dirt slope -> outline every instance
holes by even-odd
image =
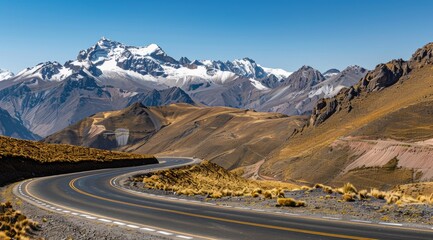
[[[161,107],[146,107],[138,103],[120,111],[100,113],[85,119],[77,124],[68,128],[45,139],[46,142],[59,143],[65,143],[109,149],[117,149],[113,136],[104,135],[105,130],[113,130],[117,128],[128,128],[130,132],[129,145],[118,150],[137,153],[145,153],[165,155],[194,156],[210,160],[226,168],[230,169],[253,164],[263,159],[271,152],[285,142],[293,133],[295,129],[303,126],[306,121],[306,117],[290,117],[276,113],[261,113],[247,110],[223,107],[201,107],[184,104],[177,104]]]
[[[261,174],[287,180],[294,179],[311,183],[318,182],[339,183],[348,180],[364,187],[375,186],[389,188],[397,184],[432,180],[433,160],[431,156],[433,133],[432,125],[433,87],[433,44],[428,44],[417,51],[409,61],[395,60],[385,64],[381,64],[371,71],[352,88],[343,90],[334,98],[320,100],[310,119],[310,126],[295,136],[271,156],[267,160],[261,167]],[[393,168],[386,165],[395,157],[397,162]]]

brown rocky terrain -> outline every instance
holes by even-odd
[[[135,104],[123,110],[100,113],[90,117],[62,131],[48,137],[43,141],[51,143],[63,143],[109,149],[113,149],[137,153],[146,153],[164,155],[194,156],[209,160],[229,169],[254,164],[265,158],[268,154],[281,145],[294,133],[295,129],[302,127],[306,121],[306,117],[290,117],[277,113],[263,113],[241,109],[222,107],[202,107],[185,104],[176,104],[160,107],[146,107],[140,104]],[[122,148],[117,148],[114,137],[103,134],[108,130],[113,130],[117,128],[128,128],[130,132],[128,145]]]
[[[292,137],[288,143],[272,154],[260,168],[260,174],[284,180],[296,180],[311,183],[322,181],[332,184],[340,184],[348,180],[364,187],[374,187],[391,188],[395,185],[400,184],[432,180],[433,160],[431,156],[433,132],[431,123],[433,98],[433,42],[415,52],[409,61],[394,60],[384,64],[380,64],[351,88],[341,90],[337,96],[319,101],[309,121],[309,127]]]

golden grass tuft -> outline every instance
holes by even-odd
[[[332,187],[328,186],[324,186],[322,189],[324,190],[322,191],[328,194],[332,194],[334,191],[334,189]]]
[[[370,190],[370,195],[378,199],[385,199],[386,195],[386,192],[381,191],[375,188],[374,188]]]
[[[356,194],[352,192],[346,192],[348,193],[344,193],[342,197],[342,200],[347,202],[351,202],[355,201]]]
[[[277,206],[281,206],[296,207],[305,207],[306,205],[305,201],[299,201],[292,198],[278,198],[277,201]]]
[[[30,230],[36,230],[39,228],[37,223],[30,220],[20,212],[13,209],[10,202],[0,203],[0,239],[4,239],[6,240],[10,239],[25,240],[29,239],[28,234]]]
[[[272,192],[268,190],[267,190],[263,192],[263,197],[268,199],[272,199],[273,195],[272,197]]]
[[[358,193],[357,189],[356,188],[353,184],[349,183],[347,183],[343,185],[342,189],[341,189],[344,194],[347,193],[356,193],[354,194]]]
[[[357,195],[359,200],[364,200],[369,198],[369,195],[367,190],[363,189],[364,190],[360,190],[358,193],[358,195]]]

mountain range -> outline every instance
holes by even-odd
[[[172,103],[185,103],[212,106],[224,106],[251,109],[268,112],[278,112],[293,115],[310,114],[318,98],[334,96],[340,89],[351,86],[366,74],[366,70],[358,66],[351,66],[340,72],[334,69],[323,75],[317,70],[307,65],[292,73],[284,70],[263,67],[250,58],[239,59],[231,61],[193,60],[183,57],[177,60],[167,54],[156,44],[140,47],[129,46],[102,37],[96,44],[85,50],[80,51],[76,59],[68,61],[63,65],[57,62],[45,62],[23,70],[15,75],[6,71],[2,71],[0,85],[0,106],[32,133],[42,137],[50,135],[95,113],[122,109],[138,101],[148,106],[165,105]]]
[[[142,104],[134,104],[122,110],[98,113],[42,140],[51,143],[63,143],[107,149],[141,153],[145,152],[166,155],[194,156],[210,160],[230,170],[235,169],[247,177],[288,181],[296,181],[301,184],[313,184],[320,182],[335,185],[340,185],[347,182],[354,182],[359,186],[389,189],[396,185],[416,182],[433,180],[433,128],[431,122],[433,114],[433,42],[416,51],[408,61],[399,59],[380,64],[349,88],[341,88],[335,95],[320,99],[315,103],[311,114],[302,116],[289,116],[277,113],[268,113],[224,107],[193,106],[186,104],[176,104],[160,107],[147,107]],[[300,80],[281,85],[300,89],[319,88],[330,79],[347,73],[341,72],[327,78],[305,65],[302,70],[288,77]],[[103,133],[121,127],[127,127],[130,131],[130,141],[127,146],[117,147],[114,137]],[[305,82],[305,78],[315,80]]]

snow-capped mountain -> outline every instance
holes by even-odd
[[[34,67],[28,68],[18,73],[15,77],[15,79],[38,79],[46,81],[61,81],[73,74],[73,69],[68,68],[64,66],[57,62],[46,62],[44,63],[40,63]]]
[[[330,69],[324,72],[323,75],[327,80],[329,78],[335,76],[341,72],[337,69],[333,68],[331,69]]]
[[[339,73],[327,79],[317,70],[309,66],[303,66],[292,74],[287,78],[283,80],[281,85],[261,95],[258,99],[250,101],[250,103],[246,106],[261,111],[274,111],[292,115],[309,114],[316,103],[319,99],[324,97],[333,96],[338,93],[338,91],[345,87],[350,87],[360,79],[367,73],[367,70],[358,66],[351,66]]]
[[[166,54],[159,45],[153,44],[143,47],[127,46],[121,43],[102,38],[93,46],[85,50],[80,51],[76,60],[69,61],[62,65],[56,62],[41,63],[34,67],[26,69],[17,74],[14,81],[36,79],[47,81],[60,81],[79,71],[83,71],[102,82],[115,86],[127,87],[130,91],[138,88],[159,89],[170,87],[180,87],[187,90],[195,90],[199,88],[224,85],[240,78],[247,78],[250,84],[260,90],[268,89],[262,82],[266,82],[270,78],[275,78],[279,80],[290,75],[290,72],[279,69],[265,68],[259,65],[254,60],[246,58],[229,61],[199,60],[191,61],[185,57],[177,60]],[[124,85],[126,79],[131,81]]]
[[[284,70],[264,67],[248,57],[231,61],[209,60],[193,60],[183,57],[178,60],[168,55],[162,48],[155,44],[142,47],[129,46],[102,37],[97,43],[85,50],[80,51],[76,59],[68,61],[63,65],[54,61],[47,62],[25,69],[14,76],[9,74],[6,80],[0,81],[0,105],[13,117],[35,134],[44,137],[97,112],[121,109],[137,101],[150,105],[162,105],[179,102],[196,103],[212,106],[225,106],[256,109],[262,111],[274,111],[293,114],[300,114],[310,111],[314,104],[305,104],[305,100],[311,102],[319,96],[332,94],[339,86],[346,86],[352,80],[344,80],[348,77],[355,78],[360,74],[346,74],[340,78],[333,77],[325,78],[318,70],[305,66],[293,73]],[[327,81],[330,85],[321,86]]]
[[[4,69],[0,69],[0,81],[6,80],[14,76],[14,74],[13,73],[9,71]]]

